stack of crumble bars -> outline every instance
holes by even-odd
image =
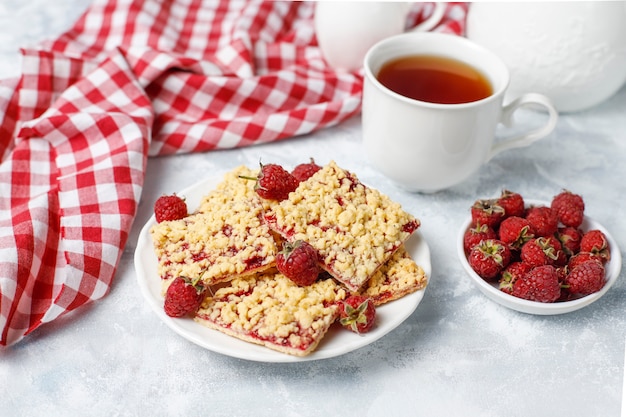
[[[194,318],[199,323],[234,337],[291,355],[304,356],[313,352],[338,316],[339,302],[352,293],[361,293],[370,297],[376,305],[387,303],[424,288],[428,284],[426,275],[405,250],[404,243],[419,226],[419,221],[386,196],[362,184],[355,175],[342,169],[332,161],[303,183],[282,202],[263,200],[254,192],[254,182],[238,176],[255,177],[258,172],[242,166],[226,174],[222,182],[205,196],[196,212],[181,220],[162,222],[152,227],[151,232],[158,261],[158,272],[166,289],[173,278],[182,275],[194,278],[204,272],[203,281],[213,289]],[[323,272],[314,284],[304,287],[298,286],[275,269],[275,257],[283,239],[288,241],[305,240],[316,249]]]

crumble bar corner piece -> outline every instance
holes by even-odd
[[[423,268],[414,261],[403,244],[394,254],[371,278],[364,286],[360,293],[372,299],[375,307],[398,299],[425,288],[428,284],[428,279]]]

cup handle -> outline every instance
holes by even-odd
[[[544,126],[523,134],[499,141],[493,145],[487,157],[487,162],[502,151],[514,148],[526,147],[550,134],[556,126],[558,119],[558,113],[551,101],[546,96],[535,93],[527,93],[514,100],[503,108],[500,123],[507,127],[512,127],[514,123],[513,120],[513,114],[520,108],[529,105],[539,105],[547,109],[549,118],[547,122]]]
[[[446,8],[447,4],[444,2],[435,2],[433,11],[431,15],[425,20],[411,29],[410,31],[428,31],[434,28],[442,19],[444,15]]]

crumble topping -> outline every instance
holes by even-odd
[[[210,212],[232,201],[253,202],[260,205],[262,209],[266,209],[275,203],[274,201],[262,199],[257,194],[254,189],[255,181],[242,178],[240,176],[256,178],[260,169],[254,170],[242,165],[241,165],[230,171],[225,174],[222,181],[213,190],[209,191],[202,199],[197,210],[199,212]]]

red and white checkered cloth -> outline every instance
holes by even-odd
[[[362,73],[335,72],[324,61],[317,46],[313,28],[314,2],[228,0],[97,0],[68,32],[36,49],[22,50],[23,64],[21,79],[0,81],[0,345],[11,345],[47,322],[107,294],[132,224],[141,193],[148,156],[231,148],[294,137],[342,122],[360,111]],[[436,31],[463,34],[467,4],[449,2],[445,18]],[[407,25],[418,23],[432,11],[432,3],[415,3]]]

